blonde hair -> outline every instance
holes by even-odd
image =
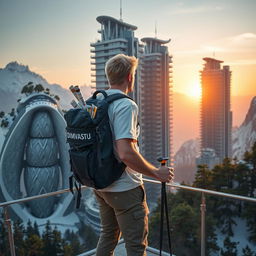
[[[138,60],[133,56],[129,56],[122,54],[118,54],[107,61],[105,68],[105,72],[109,81],[110,85],[118,84],[122,84],[125,80],[126,78],[129,74],[133,75],[136,69],[138,64]]]

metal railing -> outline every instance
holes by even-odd
[[[205,194],[208,194],[223,197],[229,198],[256,203],[256,198],[249,197],[232,194],[221,192],[204,189],[188,186],[178,184],[174,183],[168,183],[165,185],[175,188],[181,189],[198,192],[201,192],[201,203],[200,207],[201,213],[201,256],[205,256],[206,254],[205,239],[206,241],[205,232],[205,221],[206,203]],[[8,237],[10,248],[11,256],[15,256],[15,250],[13,234],[11,220],[8,211],[8,207],[13,204],[18,204],[37,199],[45,198],[65,193],[70,192],[70,188],[48,193],[29,197],[24,198],[10,201],[2,203],[0,203],[0,208],[3,208],[4,214],[4,221],[6,225],[8,233]],[[154,180],[144,178],[143,180],[150,183],[157,184],[161,184],[161,182]],[[86,189],[86,186],[82,186],[81,189]]]

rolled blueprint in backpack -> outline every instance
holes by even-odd
[[[69,88],[75,97],[78,101],[78,105],[80,108],[84,108],[85,104],[85,103],[81,94],[80,90],[78,86],[74,86],[72,84]],[[78,92],[79,89],[79,94]]]

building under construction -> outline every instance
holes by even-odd
[[[216,157],[216,164],[222,161],[226,157],[231,157],[232,149],[231,141],[232,123],[232,116],[230,100],[231,72],[229,66],[221,66],[222,61],[211,58],[204,58],[205,64],[203,69],[201,72],[202,94],[201,111],[201,154],[207,149],[211,149],[215,151]],[[205,164],[209,164],[199,161],[198,163]],[[204,159],[202,155],[200,159]]]

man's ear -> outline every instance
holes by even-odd
[[[132,80],[132,74],[129,74],[127,78],[128,82],[131,82]]]

